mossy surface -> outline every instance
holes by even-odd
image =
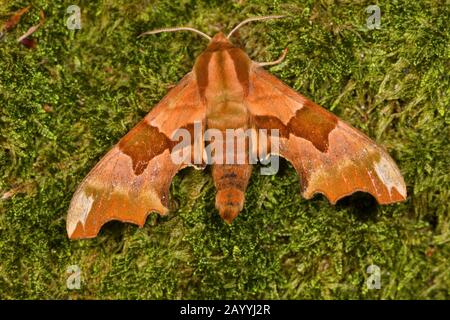
[[[448,1],[265,1],[136,1],[42,1],[32,1],[33,6],[16,27],[0,40],[0,299],[59,299],[175,299],[255,298],[276,299],[450,299],[450,294],[450,137],[449,127],[450,85],[450,13]],[[254,23],[241,29],[237,40],[255,61],[275,60],[286,46],[289,50],[286,60],[269,70],[289,85],[360,129],[385,147],[397,162],[405,178],[409,194],[406,202],[384,206],[375,206],[371,198],[354,196],[333,206],[321,195],[307,201],[299,196],[299,180],[290,163],[284,162],[276,176],[260,176],[255,169],[249,186],[244,210],[231,226],[225,224],[214,209],[214,188],[209,171],[182,170],[174,179],[171,188],[171,214],[163,218],[151,214],[144,228],[115,222],[105,225],[96,239],[69,242],[65,228],[65,219],[70,199],[78,184],[101,157],[161,99],[170,87],[192,68],[196,56],[205,48],[206,41],[193,33],[181,32],[136,38],[141,32],[158,28],[184,25],[193,26],[209,34],[230,29],[248,16],[288,13],[292,19]],[[38,41],[36,49],[28,49],[16,42],[17,38],[38,21],[40,9],[46,13],[46,24],[32,36]],[[68,31],[66,8],[73,3],[81,7],[82,30]],[[381,29],[368,30],[366,6],[377,4],[381,10]],[[80,290],[69,290],[66,285],[70,265],[79,265],[82,281]],[[1,1],[0,20],[5,21],[11,13],[27,5],[30,1]],[[368,290],[366,282],[370,275],[366,271],[371,263],[380,267],[381,289]]]

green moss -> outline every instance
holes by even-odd
[[[450,58],[449,6],[445,1],[377,1],[382,13],[381,30],[367,30],[365,8],[373,2],[305,1],[302,5],[295,1],[102,1],[101,5],[90,1],[78,1],[82,11],[82,30],[70,31],[66,27],[68,1],[62,4],[33,0],[33,7],[16,28],[0,41],[0,197],[0,298],[249,298],[392,299],[431,298],[446,299],[450,298],[450,221],[448,205],[450,198],[449,154]],[[214,187],[208,171],[183,170],[175,177],[171,189],[171,214],[163,219],[152,215],[143,229],[115,222],[106,225],[97,238],[85,241],[68,241],[65,229],[65,219],[70,199],[77,185],[107,150],[149,111],[192,66],[195,58],[205,46],[205,41],[194,34],[184,32],[137,38],[141,32],[162,27],[189,25],[212,34],[222,29],[229,30],[245,17],[288,12],[293,18],[243,27],[238,40],[254,60],[267,61],[276,58],[285,47],[290,48],[286,61],[270,70],[291,86],[361,129],[388,149],[396,160],[406,180],[409,196],[407,202],[386,206],[373,206],[369,198],[352,198],[332,207],[322,196],[306,201],[299,196],[299,181],[292,167],[285,161],[276,176],[253,175],[247,194],[245,209],[230,227],[222,222],[214,208]],[[14,40],[38,21],[41,8],[46,14],[46,23],[34,36],[38,41],[37,49],[29,50]],[[79,265],[83,278],[81,290],[67,290],[67,267],[71,265]],[[365,283],[369,276],[366,270],[371,263],[381,267],[381,290],[369,290]],[[22,0],[0,6],[0,18],[7,19],[10,13],[26,5]]]

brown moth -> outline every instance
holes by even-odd
[[[167,31],[188,30],[199,33],[210,41],[205,51],[198,57],[192,70],[146,116],[107,153],[85,178],[73,196],[67,218],[67,232],[71,239],[95,237],[106,222],[113,220],[134,223],[142,227],[148,214],[155,211],[162,215],[167,214],[168,194],[172,179],[178,171],[188,166],[204,168],[204,158],[199,165],[192,165],[192,155],[204,154],[206,146],[202,139],[206,129],[213,129],[220,133],[230,129],[258,129],[277,130],[278,136],[258,136],[257,140],[275,140],[280,148],[268,150],[267,154],[276,154],[290,161],[301,178],[301,194],[308,199],[316,193],[324,194],[333,205],[341,198],[358,191],[366,192],[374,196],[380,205],[406,200],[406,187],[399,169],[386,151],[361,132],[347,124],[326,110],[295,91],[261,67],[279,63],[285,56],[273,62],[261,63],[252,61],[245,52],[231,43],[229,39],[238,28],[247,22],[282,17],[278,15],[247,19],[241,23],[226,37],[221,31],[212,38],[197,30],[188,27],[156,30],[145,34]],[[221,162],[212,164],[212,174],[216,189],[216,206],[220,215],[226,222],[231,223],[243,208],[244,196],[252,170],[252,164],[247,159],[242,163],[232,164]],[[174,162],[172,157],[176,144],[174,133],[181,129],[194,134],[196,124],[200,124],[200,138],[196,137],[182,148],[187,154],[181,161]]]

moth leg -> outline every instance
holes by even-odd
[[[277,60],[269,62],[256,62],[256,63],[259,67],[270,66],[278,64],[282,62],[285,58],[288,51],[288,48],[285,48],[280,56]]]

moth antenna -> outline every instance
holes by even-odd
[[[282,53],[278,59],[274,61],[266,62],[259,62],[257,63],[259,67],[270,66],[275,65],[281,63],[285,58],[288,51],[287,47],[286,49],[284,49]]]
[[[278,19],[286,17],[286,15],[271,15],[269,16],[264,16],[249,18],[241,22],[227,35],[227,39],[229,39],[233,34],[236,31],[245,24],[249,23],[249,22],[265,20],[274,19]]]
[[[175,27],[173,28],[163,28],[145,32],[139,35],[138,38],[144,36],[144,35],[155,34],[165,32],[185,31],[191,31],[201,35],[209,40],[213,39],[208,35],[196,29],[189,27]]]

